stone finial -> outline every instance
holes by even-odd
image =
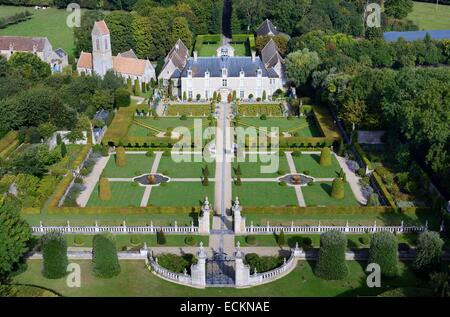
[[[295,245],[295,250],[298,250],[299,249],[299,245],[297,241]]]
[[[240,251],[240,241],[238,241],[236,245],[237,250]]]
[[[258,272],[257,271],[256,266],[254,269],[254,275],[257,275]]]
[[[203,246],[203,242],[201,241],[200,240],[199,246],[199,250],[197,254],[197,257],[200,258],[206,258],[206,253]]]
[[[235,202],[235,206],[238,207],[239,207],[240,204],[238,196],[236,196]]]
[[[186,277],[187,275],[187,270],[188,269],[184,268],[183,273]]]
[[[147,250],[148,248],[147,244],[148,243],[144,242],[144,250]]]

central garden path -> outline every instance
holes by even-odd
[[[157,151],[159,152],[155,152],[155,158],[153,163],[151,169],[150,173],[153,174],[157,173],[158,168],[163,152],[161,151]],[[146,186],[145,189],[141,202],[140,206],[142,207],[146,207],[148,204],[152,188],[152,186]]]
[[[335,155],[336,158],[340,166],[346,175],[346,178],[357,201],[363,205],[367,205],[367,200],[363,195],[359,182],[361,178],[358,176],[352,171],[351,171],[346,162],[346,158]]]
[[[86,207],[86,206],[93,191],[101,176],[102,172],[106,166],[111,155],[100,158],[95,165],[91,173],[84,180],[84,185],[86,188],[80,194],[77,198],[77,204],[81,207]]]
[[[293,186],[295,190],[298,202],[298,205],[302,207],[306,207],[306,205],[302,190],[300,185],[297,185]],[[285,152],[285,154],[289,167],[291,175],[292,174],[297,174],[297,172],[294,161],[291,154],[293,152]]]

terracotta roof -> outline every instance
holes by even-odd
[[[94,27],[92,32],[99,31],[97,32],[101,35],[106,35],[110,34],[109,30],[104,20],[99,21],[95,22]]]
[[[48,39],[45,37],[35,37],[13,36],[0,36],[0,50],[10,50],[10,46],[12,46],[14,51],[26,51],[33,52],[34,48],[39,52],[41,52],[44,50],[45,44]]]
[[[124,57],[137,59],[137,57],[133,50],[131,48],[130,50],[118,54],[118,57]]]
[[[276,44],[273,40],[274,39],[270,39],[270,40],[266,45],[261,52],[262,60],[265,65],[267,68],[271,68],[278,64],[279,63],[283,63],[284,61],[280,54],[279,54],[277,45]]]
[[[92,54],[90,53],[85,52],[81,52],[77,65],[77,69],[78,68],[92,69]]]
[[[149,62],[146,60],[131,58],[119,56],[115,56],[117,57],[113,57],[113,70],[118,73],[134,75],[141,76],[144,74],[145,70],[146,67]]]

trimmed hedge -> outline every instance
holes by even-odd
[[[111,189],[110,188],[108,179],[104,177],[102,177],[99,182],[99,196],[100,200],[106,201],[111,199],[112,197]]]
[[[119,145],[120,141],[127,135],[129,128],[134,118],[134,115],[136,111],[136,106],[125,107],[119,108],[102,141],[102,144],[113,145]]]
[[[65,236],[61,233],[53,231],[44,235],[41,239],[41,244],[43,259],[43,270],[42,272],[43,276],[49,279],[56,279],[64,277],[67,273],[68,258],[67,255],[67,242]]]
[[[0,139],[0,152],[2,152],[12,144],[10,143],[12,143],[18,139],[18,132],[16,131],[9,131],[4,137]]]
[[[394,199],[390,193],[387,189],[383,182],[381,178],[375,170],[371,175],[371,178],[379,189],[386,200],[388,204],[391,208],[397,208],[396,204]]]
[[[371,215],[392,213],[393,214],[402,214],[394,209],[386,206],[329,206],[323,207],[311,206],[307,207],[293,206],[286,206],[282,207],[278,206],[246,206],[245,208],[246,212],[252,213],[263,214],[295,215],[299,214],[306,215],[323,215],[324,213],[335,214],[352,214]],[[417,210],[409,209],[407,213],[413,213]]]
[[[199,212],[201,207],[199,206],[185,206],[181,207],[173,206],[149,206],[145,207],[84,207],[86,208],[78,207],[48,207],[48,213],[51,214],[82,215],[93,215],[95,214],[100,215],[115,214],[119,215],[142,214],[188,214],[194,212]]]
[[[50,200],[49,205],[49,209],[56,208],[57,208],[60,201],[63,196],[71,184],[74,179],[74,177],[72,173],[68,173],[62,180],[58,185],[53,195]]]
[[[389,277],[393,277],[398,275],[398,243],[396,238],[394,234],[389,232],[378,232],[372,235],[371,242],[369,252],[369,263],[375,263],[380,266],[382,275]]]
[[[116,149],[115,160],[116,166],[122,167],[126,165],[126,159],[125,150],[123,147],[119,147],[117,148]]]
[[[365,164],[369,167],[368,168],[372,170],[373,168],[373,166],[371,162],[368,158],[366,154],[362,148],[359,143],[353,143],[354,147],[357,153],[360,157],[364,164]]]
[[[118,258],[116,245],[114,236],[109,233],[104,233],[102,234],[98,234],[93,237],[93,255],[92,259],[93,265],[93,272],[95,276],[102,278],[110,278],[118,275],[121,271],[121,270]]]
[[[345,184],[344,181],[340,178],[335,178],[332,183],[332,187],[331,196],[332,197],[336,199],[343,199],[345,195],[344,184]]]
[[[348,274],[348,268],[346,262],[345,255],[347,244],[347,239],[343,233],[335,230],[331,230],[320,235],[320,247],[315,273],[320,277],[327,280],[340,280],[345,278]]]
[[[321,150],[320,159],[320,165],[323,166],[331,166],[332,164],[332,162],[331,151],[329,147],[325,147]]]

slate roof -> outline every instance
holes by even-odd
[[[45,45],[48,40],[46,37],[35,37],[13,36],[0,36],[0,50],[10,50],[10,45],[12,45],[14,51],[24,51],[33,52],[34,48],[35,48],[37,52],[43,52]]]
[[[68,54],[61,48],[59,48],[54,51],[58,56],[62,58]]]
[[[255,35],[259,36],[276,35],[274,36],[281,34],[269,19],[266,19],[258,28]]]
[[[185,67],[186,63],[186,61],[189,55],[189,51],[188,49],[182,41],[183,40],[179,39],[178,40],[171,50],[169,52],[165,60],[165,64],[163,68],[166,66],[169,61],[172,61],[175,66],[181,70],[181,69]]]
[[[193,58],[189,58],[186,66],[181,73],[181,77],[187,77],[187,71],[191,68],[193,77],[204,77],[206,71],[209,71],[211,77],[222,77],[222,69],[225,68],[228,70],[228,77],[239,77],[241,70],[244,71],[245,77],[256,77],[258,68],[262,70],[262,76],[264,77],[279,78],[278,74],[273,69],[267,70],[259,57],[256,57],[254,62],[251,57],[198,57],[196,62]]]
[[[450,30],[430,30],[428,31],[418,31],[396,32],[385,32],[383,35],[385,40],[389,42],[396,41],[400,38],[404,38],[407,41],[423,40],[428,32],[432,39],[437,40],[450,39]]]
[[[279,63],[283,63],[284,61],[280,54],[279,54],[277,45],[276,44],[273,40],[274,39],[270,39],[270,40],[266,45],[261,52],[261,54],[262,60],[266,68],[271,68],[278,64]]]

